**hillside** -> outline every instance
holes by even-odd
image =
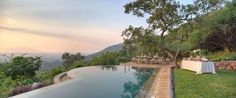
[[[120,51],[122,48],[122,44],[115,44],[117,45],[113,45],[106,48],[98,52],[91,54],[87,56],[86,57],[87,62],[88,61],[92,59],[92,58],[97,56],[103,53],[108,52],[113,52]]]

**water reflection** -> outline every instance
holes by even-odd
[[[76,70],[77,74],[78,74],[78,78],[63,82],[58,84],[52,85],[42,89],[38,89],[38,90],[30,93],[30,91],[27,96],[28,97],[23,96],[17,97],[20,98],[138,98],[136,97],[143,98],[145,97],[140,97],[139,96],[141,92],[143,92],[145,96],[147,88],[142,85],[147,85],[144,83],[148,83],[150,82],[145,80],[148,80],[152,73],[157,72],[151,69],[145,69],[133,68],[129,66],[102,66],[104,67],[98,66],[91,66],[89,67],[83,67]]]
[[[145,98],[145,96],[147,91],[140,91],[143,89],[141,89],[145,82],[152,74],[154,70],[155,69],[139,68],[131,68],[137,71],[134,73],[135,77],[137,80],[136,84],[134,81],[129,81],[123,84],[123,88],[124,88],[123,92],[121,96],[123,98],[135,98],[135,97],[139,92],[143,94]]]
[[[117,66],[113,65],[105,65],[101,66],[101,69],[104,70],[108,70],[117,71]]]

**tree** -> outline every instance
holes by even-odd
[[[204,41],[200,43],[200,47],[204,49],[206,49],[210,51],[221,51],[223,50],[227,52],[232,52],[236,47],[236,22],[235,24],[236,18],[236,7],[233,2],[231,4],[227,5],[224,9],[211,13],[213,17],[207,21],[211,24],[205,32],[207,32],[208,35]]]
[[[12,59],[12,62],[9,63],[5,65],[5,70],[4,74],[7,76],[11,77],[14,80],[18,78],[16,77],[21,77],[30,78],[34,77],[36,73],[34,72],[38,70],[39,70],[40,66],[42,62],[41,58],[39,57],[31,57],[17,56]]]
[[[85,59],[85,55],[84,57],[81,53],[75,53],[77,54],[73,55],[75,60],[81,60]]]
[[[156,47],[152,47],[159,44],[159,42],[152,30],[144,29],[143,27],[135,28],[131,26],[123,32],[122,35],[124,38],[124,46],[125,50],[130,50],[126,52],[132,53],[136,55],[147,54],[155,54],[158,50],[158,48]]]
[[[188,22],[195,21],[194,18],[196,18],[206,14],[221,7],[223,3],[223,0],[198,0],[194,1],[194,4],[190,4],[184,5],[175,0],[136,0],[125,5],[125,13],[132,13],[137,16],[140,17],[148,16],[147,21],[148,25],[149,25],[147,29],[152,30],[150,31],[156,32],[158,31],[160,38],[160,42],[159,46],[162,52],[166,53],[171,59],[177,59],[174,57],[177,57],[178,53],[174,56],[174,53],[173,53],[166,47],[165,38],[167,34],[171,33],[175,33],[174,31],[180,26]],[[180,66],[176,65],[177,69],[178,68]],[[126,31],[122,33],[129,33]],[[130,31],[133,33],[135,32]],[[182,42],[178,44],[180,44],[183,42],[179,41]]]
[[[121,62],[125,62],[126,61],[122,58],[124,58],[124,54],[120,51],[118,52],[106,52],[99,55],[95,57],[90,61],[91,65],[117,65],[121,63]]]
[[[73,63],[73,60],[71,58],[70,53],[66,53],[68,52],[64,53],[62,56],[63,64],[64,67],[67,67]]]
[[[176,33],[171,33],[166,36],[166,42],[169,46],[170,47],[166,46],[171,50],[174,49],[176,51],[174,56],[173,60],[175,64],[175,65],[179,65],[177,63],[179,55],[180,54],[182,49],[181,48],[184,43],[184,41],[186,41],[188,37],[188,32],[190,32],[192,28],[191,28],[190,24],[191,25],[193,24],[187,23],[183,25],[182,25],[173,31],[174,32]]]
[[[80,53],[72,54],[65,52],[67,53],[65,53],[62,55],[63,65],[67,68],[75,62],[75,61],[84,60],[85,57]]]

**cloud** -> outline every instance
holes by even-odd
[[[0,26],[0,29],[6,30],[13,31],[20,33],[24,33],[37,35],[49,37],[59,38],[68,39],[75,39],[73,40],[78,39],[78,36],[71,35],[67,33],[56,33],[41,31],[36,31],[27,29],[19,28],[10,27]]]
[[[41,0],[0,0],[0,37],[4,37],[5,41],[0,41],[1,44],[5,43],[5,47],[13,48],[11,47],[21,47],[25,46],[45,51],[58,51],[73,50],[96,51],[101,48],[116,43],[122,42],[122,39],[120,35],[123,29],[133,24],[136,25],[140,24],[145,23],[145,18],[140,22],[137,18],[131,15],[127,15],[123,13],[123,5],[128,1],[124,0],[105,0],[101,1],[91,0],[49,0],[45,2]],[[35,43],[37,43],[44,46],[39,46]],[[8,45],[9,43],[13,43],[12,45]],[[45,45],[45,44],[49,45],[46,48]]]
[[[113,32],[105,29],[103,31],[100,27],[100,29],[97,29],[93,28],[92,31],[87,29],[86,27],[86,30],[79,31],[81,30],[77,31],[76,32],[81,32],[76,34],[75,31],[70,32],[70,30],[67,32],[59,32],[51,31],[53,32],[45,31],[41,31],[33,30],[17,27],[1,26],[0,24],[0,32],[1,34],[1,30],[5,30],[12,31],[15,33],[20,33],[36,35],[46,37],[61,39],[64,39],[64,41],[70,41],[78,43],[83,43],[83,45],[88,44],[90,44],[96,46],[107,44],[116,43],[120,42],[121,39],[119,35],[118,37],[117,34],[107,33],[108,32]]]

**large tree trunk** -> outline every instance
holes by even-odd
[[[168,50],[166,49],[162,50],[167,54],[170,59],[173,60],[174,59],[174,55]]]
[[[175,67],[179,69],[180,67],[179,63],[178,65],[178,60],[177,60],[180,50],[181,44],[182,46],[182,41],[181,41],[176,51],[176,52],[173,62],[174,60],[174,63]]]
[[[160,36],[161,36],[161,43],[160,41],[161,50],[168,55],[168,56],[172,61],[174,59],[174,55],[165,47],[164,37],[164,33],[167,31],[163,30]]]

